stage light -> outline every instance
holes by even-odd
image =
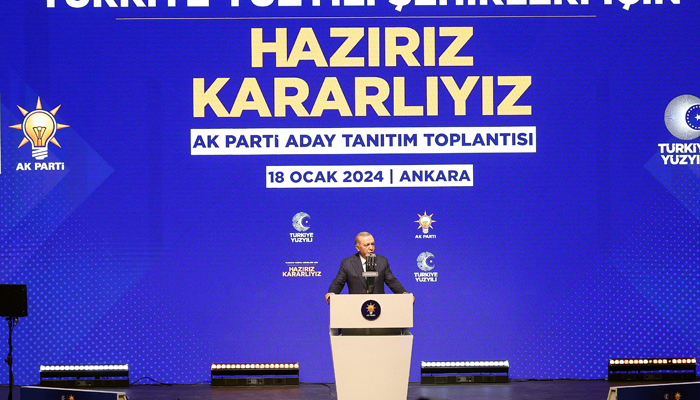
[[[608,372],[608,381],[659,381],[678,382],[695,381],[696,377],[697,361],[695,358],[643,358],[639,359],[609,359]]]
[[[276,385],[299,385],[299,363],[246,363],[224,364],[216,363],[211,365],[211,382],[212,386],[253,386]]]
[[[128,364],[108,365],[40,365],[40,386],[47,387],[67,388],[90,387],[129,387],[129,369]]]
[[[440,384],[460,384],[483,383],[487,382],[492,383],[508,383],[509,362],[506,360],[490,360],[486,361],[421,361],[421,384],[431,385]]]

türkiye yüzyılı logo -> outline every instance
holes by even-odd
[[[419,220],[413,221],[419,224],[417,229],[422,229],[422,234],[416,234],[414,239],[436,239],[436,234],[431,234],[430,229],[434,229],[432,223],[438,222],[432,219],[433,214],[428,215],[425,210],[423,215],[418,214]]]
[[[292,242],[297,243],[308,243],[313,242],[313,232],[307,232],[310,228],[310,215],[304,212],[299,212],[293,216],[292,221],[292,225],[297,232],[290,233],[290,238]]]
[[[669,132],[675,137],[684,141],[690,141],[700,137],[700,98],[690,95],[683,95],[675,98],[667,105],[665,112],[665,125]],[[688,143],[659,143],[658,145],[664,165],[685,165],[700,164],[700,143],[696,142]]]
[[[417,282],[437,282],[438,277],[438,273],[432,271],[436,267],[435,262],[435,257],[433,253],[427,252],[422,252],[417,258],[417,266],[423,272],[414,272],[414,276]]]
[[[48,157],[48,149],[50,143],[55,145],[61,147],[56,137],[56,131],[70,126],[62,124],[57,122],[55,117],[60,107],[60,105],[49,111],[43,109],[40,98],[38,98],[34,111],[28,111],[18,105],[19,110],[24,117],[22,123],[10,126],[10,128],[21,130],[24,136],[19,144],[18,149],[29,143],[30,143],[32,148],[32,156],[37,162],[30,162],[18,163],[15,170],[30,171],[28,170],[39,171],[65,170],[65,164],[62,162],[39,162],[39,160],[43,160]]]

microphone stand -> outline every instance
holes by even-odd
[[[13,362],[12,357],[13,348],[12,343],[12,333],[14,329],[18,322],[19,317],[13,317],[9,316],[5,318],[8,322],[9,332],[9,337],[8,341],[9,345],[9,351],[8,356],[5,360],[9,367],[9,389],[8,400],[12,400],[13,388],[14,382],[12,366]]]

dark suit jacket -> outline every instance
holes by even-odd
[[[347,281],[349,294],[365,294],[367,290],[366,278],[362,276],[363,270],[362,265],[362,261],[358,253],[353,255],[342,260],[338,273],[329,288],[328,293],[340,294]],[[403,293],[407,291],[395,277],[390,269],[387,258],[378,254],[376,257],[376,268],[378,275],[375,279],[374,294],[385,294],[384,283],[395,293]]]

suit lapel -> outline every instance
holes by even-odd
[[[354,258],[353,261],[353,266],[365,290],[367,289],[367,285],[366,280],[362,275],[363,271],[362,265],[362,261],[358,253]]]

